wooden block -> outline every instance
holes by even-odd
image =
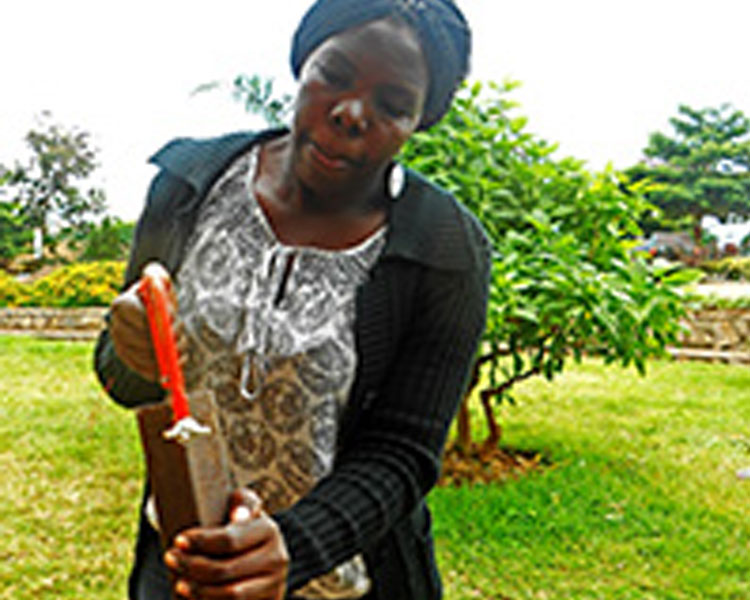
[[[137,418],[146,460],[151,487],[155,499],[163,548],[170,547],[176,534],[185,529],[196,525],[209,526],[221,525],[227,521],[228,498],[234,488],[228,465],[224,445],[218,432],[218,426],[208,407],[201,406],[200,402],[190,401],[194,416],[202,423],[209,426],[212,431],[209,435],[196,437],[185,444],[164,438],[164,433],[172,424],[172,411],[167,402],[137,409]]]

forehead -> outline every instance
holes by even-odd
[[[402,84],[421,89],[426,93],[429,77],[422,49],[417,34],[406,23],[387,18],[370,22],[361,26],[349,29],[332,36],[325,41],[311,54],[308,61],[330,55],[337,55],[349,62],[359,75],[379,76],[401,80]]]

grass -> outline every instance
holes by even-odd
[[[447,576],[447,598],[578,599],[750,599],[750,523],[747,518],[750,482],[737,479],[736,471],[750,464],[750,372],[746,367],[668,362],[653,364],[646,379],[631,372],[589,363],[573,368],[552,384],[541,380],[529,381],[519,389],[517,406],[502,409],[507,445],[539,451],[555,465],[547,470],[501,486],[438,490],[431,495],[442,567]]]
[[[110,403],[99,390],[91,370],[91,345],[82,343],[42,342],[21,338],[0,337],[0,464],[4,472],[0,484],[0,599],[74,598],[79,600],[90,598],[125,598],[124,586],[133,540],[141,475],[141,462],[133,418]]]
[[[526,382],[517,392],[518,405],[501,409],[507,445],[541,452],[553,467],[505,484],[434,490],[430,497],[435,519],[436,543],[448,600],[481,599],[750,599],[750,522],[747,517],[750,482],[737,479],[736,470],[750,465],[750,370],[741,367],[666,362],[653,364],[646,379],[621,369],[589,363],[574,367],[552,384],[539,380]],[[0,337],[0,464],[6,472],[0,482],[0,600],[59,598],[124,599],[143,469],[133,416],[108,402],[90,371],[92,345]]]

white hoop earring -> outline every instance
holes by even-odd
[[[395,162],[389,171],[387,185],[389,197],[393,200],[395,200],[402,194],[405,184],[405,172],[402,166]]]

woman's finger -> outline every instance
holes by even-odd
[[[286,590],[285,580],[274,574],[253,579],[236,582],[230,584],[215,586],[204,585],[180,580],[175,584],[175,591],[184,597],[196,600],[236,600],[240,599],[255,600],[282,600]]]
[[[255,519],[234,521],[225,526],[217,527],[202,527],[190,529],[180,533],[175,540],[175,546],[184,552],[192,554],[200,554],[215,557],[228,557],[244,552],[261,545],[270,539],[280,535],[277,524],[270,517],[264,515]]]
[[[241,488],[234,491],[231,495],[229,501],[229,509],[230,521],[239,521],[261,517],[262,511],[262,500],[252,489],[246,488]]]
[[[267,517],[263,523],[247,528],[250,522],[263,516],[261,499],[255,492],[248,488],[240,488],[233,491],[228,502],[229,524],[219,527],[193,528],[180,533],[175,540],[175,544],[179,549],[193,553],[221,556],[235,554],[263,542],[266,537],[279,534],[274,521]]]
[[[248,579],[254,579],[286,572],[289,560],[284,546],[269,539],[262,545],[232,557],[225,557],[219,558],[181,552],[172,550],[165,555],[165,562],[177,576],[191,582],[211,586],[223,585]]]

